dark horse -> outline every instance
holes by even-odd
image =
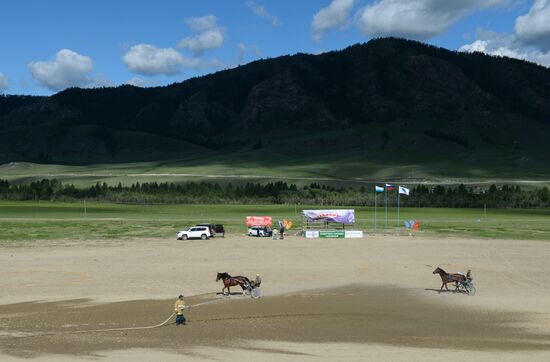
[[[464,283],[466,280],[466,276],[457,273],[453,274],[446,273],[443,269],[442,269],[438,267],[433,271],[433,274],[439,274],[441,278],[442,282],[442,285],[440,289],[442,291],[444,286],[448,292],[449,290],[447,286],[447,283],[455,283],[455,293],[458,289],[459,285],[459,283]]]
[[[239,286],[243,289],[243,293],[249,286],[251,282],[247,277],[241,276],[232,276],[225,272],[221,273],[217,273],[216,282],[222,279],[224,286],[222,289],[222,294],[226,295],[224,291],[227,287],[228,295],[230,295],[230,286]]]

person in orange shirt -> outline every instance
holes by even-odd
[[[183,325],[187,324],[186,323],[186,319],[183,314],[183,312],[186,307],[185,303],[183,299],[184,295],[180,294],[174,305],[176,316],[176,326]]]

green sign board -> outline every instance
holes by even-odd
[[[345,238],[345,231],[331,230],[333,231],[319,231],[319,237],[322,238]]]

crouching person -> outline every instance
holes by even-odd
[[[176,326],[182,325],[186,325],[186,319],[183,314],[183,312],[186,307],[185,303],[183,299],[184,296],[181,293],[175,303],[176,322]]]

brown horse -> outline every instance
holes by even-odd
[[[442,269],[438,267],[433,271],[433,274],[439,274],[441,278],[442,282],[442,285],[440,289],[442,291],[444,286],[448,292],[449,290],[447,286],[447,283],[455,283],[455,293],[458,289],[459,285],[459,283],[462,283],[466,281],[466,277],[464,275],[456,273],[455,274],[451,274],[447,273]]]
[[[225,272],[221,273],[217,272],[216,282],[221,279],[224,285],[222,289],[222,294],[226,295],[224,291],[227,287],[228,295],[230,295],[230,286],[239,286],[243,289],[243,294],[250,284],[250,280],[246,277],[242,276],[232,276]]]

